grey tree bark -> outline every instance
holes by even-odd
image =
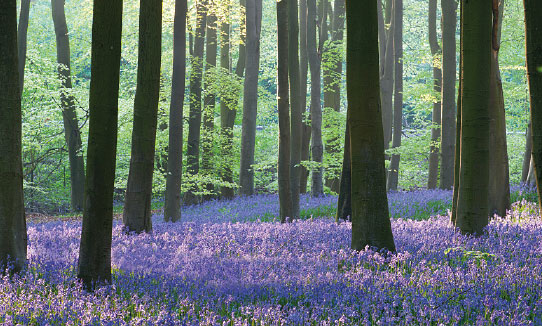
[[[307,0],[299,0],[299,52],[300,74],[300,104],[303,114],[309,116],[303,119],[302,128],[301,161],[309,161],[310,157],[310,151],[311,129],[310,123],[311,119],[310,114],[310,109],[307,111],[307,93],[308,63],[307,40]],[[300,193],[306,193],[309,174],[309,170],[304,166],[300,166]]]
[[[8,266],[12,265],[13,269],[8,272],[20,272],[26,263],[27,249],[27,238],[23,194],[22,149],[22,119],[17,46],[17,16],[15,0],[0,1],[0,86],[0,137],[0,196],[0,275],[4,274]]]
[[[118,110],[118,100],[120,65],[122,21],[122,0],[94,0],[92,35],[91,76],[89,102],[89,128],[85,191],[85,198],[78,268],[78,277],[87,289],[92,289],[97,285],[104,282],[111,283],[111,252],[113,209],[113,193],[115,174]]]
[[[259,58],[260,60],[260,40],[262,9],[262,0],[247,0],[246,7],[246,23],[247,37],[246,50],[247,54],[246,59],[246,68],[244,86],[243,115],[242,128],[241,151],[240,174],[240,195],[250,196],[254,194],[254,169],[253,171],[255,145],[258,92]]]
[[[24,74],[26,58],[27,48],[27,36],[29,20],[29,14],[30,10],[31,0],[21,0],[21,7],[18,28],[17,33],[18,59],[19,84],[19,88],[22,94],[24,87]]]
[[[175,7],[173,45],[173,65],[171,95],[169,125],[169,137],[168,156],[165,199],[164,204],[164,217],[165,221],[178,222],[181,218],[181,193],[182,171],[183,124],[183,106],[185,91],[186,57],[186,28],[187,0],[175,0]]]

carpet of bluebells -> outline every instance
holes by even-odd
[[[518,200],[508,216],[492,219],[486,234],[478,238],[462,236],[452,228],[444,207],[451,201],[451,191],[414,191],[389,194],[393,230],[398,253],[385,255],[368,250],[357,252],[350,250],[351,224],[347,222],[335,223],[333,215],[336,197],[302,198],[303,219],[287,224],[277,223],[278,197],[271,195],[240,198],[227,202],[216,201],[183,209],[182,223],[164,223],[161,216],[153,216],[153,234],[125,235],[119,222],[114,225],[112,254],[113,284],[91,293],[85,292],[75,278],[81,223],[76,221],[29,223],[29,269],[20,276],[0,278],[0,324],[45,325],[392,325],[517,325],[542,325],[542,224],[534,203]]]

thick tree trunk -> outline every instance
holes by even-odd
[[[221,180],[229,184],[233,184],[233,173],[232,169],[233,163],[233,127],[235,122],[237,101],[232,94],[222,94],[220,105],[221,127],[221,136],[222,140],[221,149],[221,160],[223,163],[220,170],[221,176]],[[220,30],[221,36],[220,65],[222,69],[222,73],[231,73],[230,54],[230,25],[229,20],[222,22]],[[230,186],[221,186],[221,197],[227,199],[232,199],[234,196],[234,188]],[[228,5],[226,15],[230,14],[230,8]]]
[[[521,183],[525,183],[527,180],[528,175],[531,163],[532,149],[532,141],[531,122],[529,121],[528,127],[526,133],[526,142],[524,155],[523,159],[522,170]]]
[[[347,29],[347,78],[348,122],[350,131],[352,198],[352,240],[351,247],[355,250],[364,250],[366,246],[396,251],[391,228],[386,190],[386,179],[384,161],[383,131],[381,121],[378,59],[378,34],[376,1],[370,0],[346,1]]]
[[[21,7],[19,19],[19,23],[17,33],[18,59],[19,85],[21,96],[24,88],[24,72],[26,59],[27,45],[27,35],[29,20],[29,15],[31,0],[21,0]]]
[[[460,179],[457,203],[457,214],[455,223],[462,233],[471,234],[481,234],[488,222],[488,193],[489,171],[489,106],[491,63],[491,41],[492,13],[491,2],[474,1],[462,0],[463,19],[462,26],[465,32],[462,36],[461,64],[462,74],[461,136]]]
[[[18,272],[26,265],[27,247],[27,240],[23,193],[22,150],[22,127],[21,94],[19,82],[17,43],[17,16],[15,0],[0,1],[0,72],[0,106],[0,237],[0,275],[2,275],[10,264],[14,264],[12,272]]]
[[[183,106],[185,91],[186,57],[186,30],[187,0],[176,0],[175,5],[174,30],[173,41],[173,65],[171,95],[169,125],[169,135],[168,156],[164,210],[164,217],[165,221],[178,222],[181,217],[181,197],[182,163],[183,131]]]
[[[279,147],[278,170],[279,203],[280,205],[280,219],[283,224],[292,217],[292,207],[290,187],[290,131],[289,104],[288,71],[288,9],[287,0],[277,2],[276,6],[277,12],[277,56],[278,60],[277,75],[277,101],[279,120]]]
[[[85,177],[84,174],[84,159],[82,149],[81,135],[79,129],[76,111],[75,100],[71,92],[72,87],[70,63],[70,49],[68,32],[64,8],[64,0],[52,0],[52,13],[55,29],[57,48],[57,52],[58,74],[61,81],[61,100],[65,137],[68,149],[70,169],[71,201],[72,210],[79,211],[83,210]]]
[[[244,85],[243,115],[242,128],[241,151],[240,174],[240,195],[250,196],[254,194],[254,169],[253,171],[255,145],[258,90],[259,61],[260,57],[260,40],[262,9],[262,0],[247,0],[246,9],[246,21],[247,37],[246,50],[247,54],[246,59],[246,69]]]
[[[427,187],[429,189],[434,189],[437,187],[439,164],[439,150],[438,145],[440,133],[441,117],[441,106],[440,97],[442,81],[442,73],[440,67],[440,63],[442,51],[438,42],[436,22],[437,4],[437,0],[429,0],[429,15],[428,19],[429,33],[429,40],[430,48],[433,59],[433,89],[435,94],[439,94],[439,100],[433,103],[432,117],[431,140],[429,160],[428,182]]]
[[[455,99],[456,69],[456,14],[457,4],[456,0],[441,0],[442,14],[442,81],[441,104],[441,131],[440,158],[441,162],[440,175],[440,189],[449,189],[453,186],[454,174],[454,157],[456,132],[455,123],[456,108]]]
[[[540,67],[542,67],[542,19],[539,18],[542,16],[542,2],[534,0],[524,0],[525,16],[526,44],[526,55],[527,75],[529,87],[529,93],[531,109],[532,142],[534,167],[536,172],[536,180],[539,202],[539,208],[542,208],[542,90],[542,71]]]
[[[338,224],[341,219],[346,221],[351,219],[352,215],[351,186],[351,165],[350,142],[350,135],[348,123],[347,123],[345,132],[344,145],[343,160],[341,177],[340,182],[340,189],[338,199],[338,204],[336,216],[336,221]]]
[[[86,288],[91,289],[98,284],[104,282],[111,282],[111,252],[113,209],[113,193],[115,173],[117,134],[119,77],[120,70],[122,19],[122,0],[101,1],[95,0],[93,12],[91,70],[92,77],[90,85],[89,106],[89,128],[85,191],[85,198],[78,268],[78,278],[82,280]]]
[[[394,0],[394,18],[395,22],[394,35],[394,54],[395,58],[394,95],[393,129],[393,135],[392,148],[398,148],[401,146],[402,126],[403,87],[403,47],[402,43],[403,17],[403,0]],[[388,174],[387,185],[387,190],[397,190],[398,184],[398,178],[400,155],[398,154],[393,154],[391,158],[390,167]]]
[[[213,162],[214,124],[214,119],[216,100],[215,94],[211,89],[209,78],[204,78],[204,87],[206,94],[204,98],[203,121],[203,134],[201,146],[202,153],[201,164],[201,171],[204,176],[209,177],[213,177]],[[216,66],[217,50],[217,19],[216,14],[212,13],[207,16],[206,51],[205,75],[214,74],[213,70]],[[214,198],[214,187],[212,183],[206,183],[204,187],[205,194],[203,197],[204,201]],[[212,11],[216,9],[210,8]]]
[[[196,5],[197,7],[196,31],[194,39],[194,47],[191,62],[190,89],[189,87],[190,97],[190,105],[187,146],[186,155],[186,172],[192,177],[196,176],[199,172],[200,143],[202,107],[201,101],[203,61],[207,15],[207,0],[198,0]],[[194,195],[196,189],[193,184],[184,194],[183,201],[185,205],[192,205],[198,203],[198,196]]]
[[[130,166],[123,215],[123,222],[127,232],[152,232],[151,210],[152,184],[154,168],[155,145],[160,84],[161,48],[162,0],[142,0],[140,6],[137,84],[135,98]]]
[[[288,49],[289,53],[288,58],[289,80],[290,90],[291,123],[290,162],[290,186],[292,197],[292,219],[299,218],[300,177],[301,173],[300,167],[302,140],[302,115],[304,108],[301,107],[301,97],[306,96],[300,92],[301,88],[300,75],[299,46],[298,0],[288,0]]]
[[[323,169],[322,165],[323,155],[322,132],[322,119],[321,100],[320,61],[316,41],[317,33],[316,29],[317,17],[316,13],[317,9],[316,4],[316,0],[307,0],[307,46],[311,77],[311,126],[312,142],[311,147],[312,159],[318,166],[312,169],[312,183],[311,192],[313,197],[317,197],[323,195]]]
[[[310,157],[310,141],[311,137],[310,116],[310,111],[307,110],[307,93],[308,63],[307,40],[307,0],[299,0],[299,51],[300,73],[300,93],[301,109],[303,113],[309,115],[308,119],[303,119],[302,129],[301,161],[309,161]],[[300,168],[300,193],[306,193],[309,173],[309,171],[306,167],[302,166]]]
[[[492,48],[490,86],[490,122],[489,167],[490,172],[488,202],[490,216],[496,214],[500,216],[506,216],[506,211],[510,209],[510,195],[509,172],[506,135],[506,121],[502,83],[499,68],[499,59],[498,59],[500,44],[503,9],[503,4],[502,0],[493,0],[493,15]]]

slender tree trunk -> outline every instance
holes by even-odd
[[[29,20],[29,15],[31,0],[21,0],[21,7],[19,19],[19,23],[17,33],[18,59],[19,84],[19,88],[21,92],[21,97],[24,87],[24,72],[26,59],[27,45],[27,35]]]
[[[246,45],[246,70],[244,86],[243,114],[242,129],[240,175],[240,195],[250,196],[254,194],[254,171],[252,166],[254,163],[254,154],[255,148],[258,89],[259,62],[260,54],[260,40],[262,9],[262,0],[247,0],[246,9],[247,42]]]
[[[524,156],[523,160],[522,169],[521,183],[525,183],[527,180],[528,175],[531,163],[532,149],[532,141],[531,122],[529,121],[528,127],[526,133],[526,142]]]
[[[0,267],[0,275],[4,274],[7,267],[13,263],[13,272],[20,272],[26,263],[27,249],[27,238],[23,194],[22,147],[22,125],[21,94],[19,82],[17,43],[17,13],[15,0],[0,1],[0,86],[0,136]]]
[[[461,145],[462,133],[461,129],[462,117],[462,83],[463,78],[462,67],[462,55],[460,55],[459,62],[459,85],[457,99],[456,131],[454,162],[454,175],[453,196],[452,201],[451,224],[455,225],[457,213],[457,208],[460,179]],[[463,46],[462,41],[464,37],[463,16],[463,6],[460,1],[460,48],[460,53],[463,53]]]
[[[299,0],[299,42],[300,40],[299,49],[300,75],[300,102],[301,109],[304,114],[308,114],[308,119],[304,117],[302,124],[302,134],[301,157],[301,161],[310,161],[310,149],[311,131],[310,120],[311,122],[310,112],[307,108],[307,91],[308,63],[307,40],[307,0]],[[306,193],[309,173],[309,171],[306,167],[302,166],[300,168],[300,193]]]
[[[57,52],[58,74],[61,81],[61,101],[65,134],[65,138],[68,149],[70,169],[71,203],[72,210],[80,212],[83,208],[85,175],[84,177],[84,159],[82,149],[81,135],[79,129],[76,111],[75,100],[71,92],[72,87],[70,63],[70,49],[68,32],[64,9],[64,0],[52,0],[52,12],[55,29],[57,48]]]
[[[493,15],[492,48],[490,86],[490,130],[489,155],[489,169],[490,173],[489,182],[489,211],[490,215],[496,214],[500,216],[506,216],[506,211],[510,209],[510,195],[509,172],[506,135],[506,120],[504,104],[504,99],[498,59],[500,44],[503,9],[503,0],[493,0]]]
[[[391,16],[384,18],[389,27],[386,31],[383,24],[381,27],[381,35],[385,35],[380,38],[385,40],[385,44],[383,58],[383,64],[380,68],[380,73],[382,116],[382,120],[384,136],[384,148],[388,150],[392,136],[392,126],[393,110],[392,99],[393,93],[394,63],[393,38],[395,26],[395,20],[392,14]],[[392,12],[392,0],[387,0],[386,12]]]
[[[441,117],[441,106],[440,97],[442,81],[442,74],[440,66],[442,51],[438,42],[436,22],[437,6],[437,0],[429,0],[429,16],[428,20],[429,30],[429,40],[430,48],[433,59],[433,89],[435,94],[439,94],[439,100],[433,103],[432,117],[431,140],[429,160],[429,168],[427,189],[434,189],[437,187],[439,164],[439,150],[438,145],[440,133]]]
[[[317,17],[316,13],[317,9],[316,4],[316,0],[307,0],[307,46],[311,76],[311,124],[312,142],[311,147],[312,159],[315,163],[321,165],[312,169],[312,196],[317,197],[323,195],[323,169],[322,165],[323,153],[322,135],[321,131],[322,121],[321,99],[320,74],[320,61],[316,41],[317,33],[316,29]]]
[[[298,4],[297,0],[288,0],[288,49],[289,53],[288,57],[290,96],[291,117],[290,168],[290,186],[292,197],[292,218],[294,219],[299,217],[300,178],[301,172],[300,168],[302,140],[302,119],[303,107],[301,107],[302,102],[301,98],[307,95],[301,93],[299,50],[299,35],[298,12]]]
[[[288,7],[287,0],[283,0],[276,3],[277,15],[277,56],[278,60],[277,75],[277,101],[279,120],[279,147],[278,170],[279,203],[280,205],[280,219],[283,224],[292,217],[292,207],[290,187],[290,131],[289,104],[288,71]]]
[[[384,161],[384,150],[383,133],[381,121],[378,59],[378,33],[376,1],[368,0],[346,1],[347,29],[347,78],[348,122],[350,131],[352,199],[352,240],[351,247],[355,250],[363,250],[367,246],[395,251],[395,247],[391,227],[386,190],[386,179]]]
[[[449,189],[453,186],[454,174],[454,157],[456,132],[455,125],[455,107],[456,61],[456,14],[457,4],[456,0],[441,0],[442,14],[442,78],[441,107],[441,139],[440,150],[441,154],[440,158],[441,162],[440,177],[440,189]]]
[[[350,142],[350,135],[348,123],[347,123],[345,132],[344,145],[343,160],[341,177],[340,182],[340,189],[338,199],[338,204],[336,216],[336,221],[338,224],[341,219],[346,221],[351,219],[352,215],[351,186],[351,165]]]
[[[539,18],[542,16],[542,2],[534,0],[524,0],[526,40],[526,55],[527,75],[529,87],[529,93],[531,109],[532,144],[534,165],[536,173],[536,180],[539,202],[539,208],[542,208],[542,171],[542,141],[542,71],[540,67],[542,67],[542,19]]]
[[[246,0],[240,0],[240,5],[242,13],[241,15],[240,30],[240,37],[241,41],[239,45],[238,61],[237,62],[235,72],[238,77],[242,78],[245,70],[246,60]]]
[[[489,171],[489,106],[491,63],[491,43],[492,11],[491,2],[473,1],[463,0],[463,28],[465,32],[462,36],[462,76],[461,135],[460,180],[457,205],[457,214],[455,223],[462,233],[471,234],[480,234],[488,223],[488,193]]]
[[[181,197],[182,163],[183,131],[183,106],[185,91],[186,57],[186,30],[187,0],[175,0],[175,7],[174,28],[173,43],[173,67],[170,109],[169,128],[169,139],[166,184],[166,188],[164,208],[164,217],[165,221],[178,222],[181,217]]]
[[[186,172],[192,177],[196,176],[199,172],[200,140],[202,113],[202,109],[201,101],[203,61],[207,15],[207,0],[198,0],[196,5],[197,7],[196,32],[194,38],[194,45],[193,54],[191,59],[190,92],[190,105],[187,146],[186,155]],[[183,200],[185,205],[192,205],[198,203],[198,198],[194,193],[196,189],[193,185],[185,192]]]
[[[222,140],[221,153],[223,163],[221,167],[221,181],[231,184],[233,183],[233,173],[232,169],[233,161],[233,127],[235,122],[236,112],[236,102],[235,97],[230,94],[222,94],[220,105],[221,127],[221,136]],[[220,31],[221,37],[220,63],[223,74],[231,74],[230,53],[230,24],[228,19],[222,22]],[[232,199],[234,196],[234,189],[230,186],[221,186],[221,197],[227,199]],[[229,17],[230,8],[228,3],[225,15]]]
[[[161,48],[162,0],[142,0],[140,9],[139,30],[138,65],[137,83],[134,106],[134,112],[130,166],[123,216],[123,222],[127,232],[132,231],[139,233],[152,231],[151,209],[152,183],[154,168],[155,145],[160,84]]]
[[[93,12],[92,41],[91,75],[89,102],[89,128],[85,190],[85,198],[78,268],[78,278],[82,280],[86,288],[91,289],[98,284],[104,282],[111,282],[111,252],[113,209],[113,193],[115,173],[117,134],[119,77],[120,69],[122,21],[122,0],[103,1],[95,0]]]
[[[402,21],[403,17],[403,5],[402,0],[394,0],[394,15],[395,25],[393,38],[394,38],[395,71],[394,82],[394,102],[393,125],[393,135],[392,148],[398,148],[401,146],[402,126],[403,87],[403,81],[402,77],[403,73],[403,59],[402,36],[403,25]],[[393,154],[391,158],[390,167],[388,174],[387,187],[388,190],[397,190],[398,184],[398,178],[400,155],[398,154]]]
[[[206,58],[205,70],[206,78],[204,78],[204,88],[206,92],[204,99],[203,124],[203,134],[201,146],[202,154],[201,163],[202,173],[204,176],[213,177],[213,162],[214,124],[214,117],[216,101],[215,93],[211,89],[209,78],[210,74],[214,74],[213,70],[216,66],[217,50],[217,18],[214,13],[210,13],[207,17],[207,31],[206,36],[207,40],[206,47]],[[206,183],[204,190],[206,194],[203,197],[204,200],[210,200],[214,195],[214,187],[212,183]],[[213,4],[213,1],[208,4]],[[215,10],[211,8],[211,11]]]
[[[532,157],[532,155],[529,166],[528,173],[526,180],[526,185],[529,187],[536,187],[536,173],[534,165],[534,161]]]

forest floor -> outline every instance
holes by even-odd
[[[0,324],[47,325],[383,325],[455,325],[511,325],[542,324],[542,224],[536,204],[531,202],[534,193],[516,189],[512,197],[515,202],[509,214],[503,218],[493,218],[484,235],[479,237],[462,236],[451,226],[446,212],[451,199],[451,191],[419,191],[390,193],[388,197],[397,254],[377,253],[369,249],[359,252],[350,250],[351,223],[334,223],[335,196],[315,198],[303,196],[301,202],[302,218],[292,223],[281,224],[277,221],[278,199],[276,195],[261,195],[225,201],[215,201],[183,208],[181,223],[166,223],[158,210],[153,218],[153,233],[127,236],[123,231],[119,213],[113,227],[112,262],[113,283],[92,293],[84,291],[76,277],[76,271],[81,225],[80,217],[54,217],[32,216],[28,223],[28,269],[20,276],[0,278]]]

